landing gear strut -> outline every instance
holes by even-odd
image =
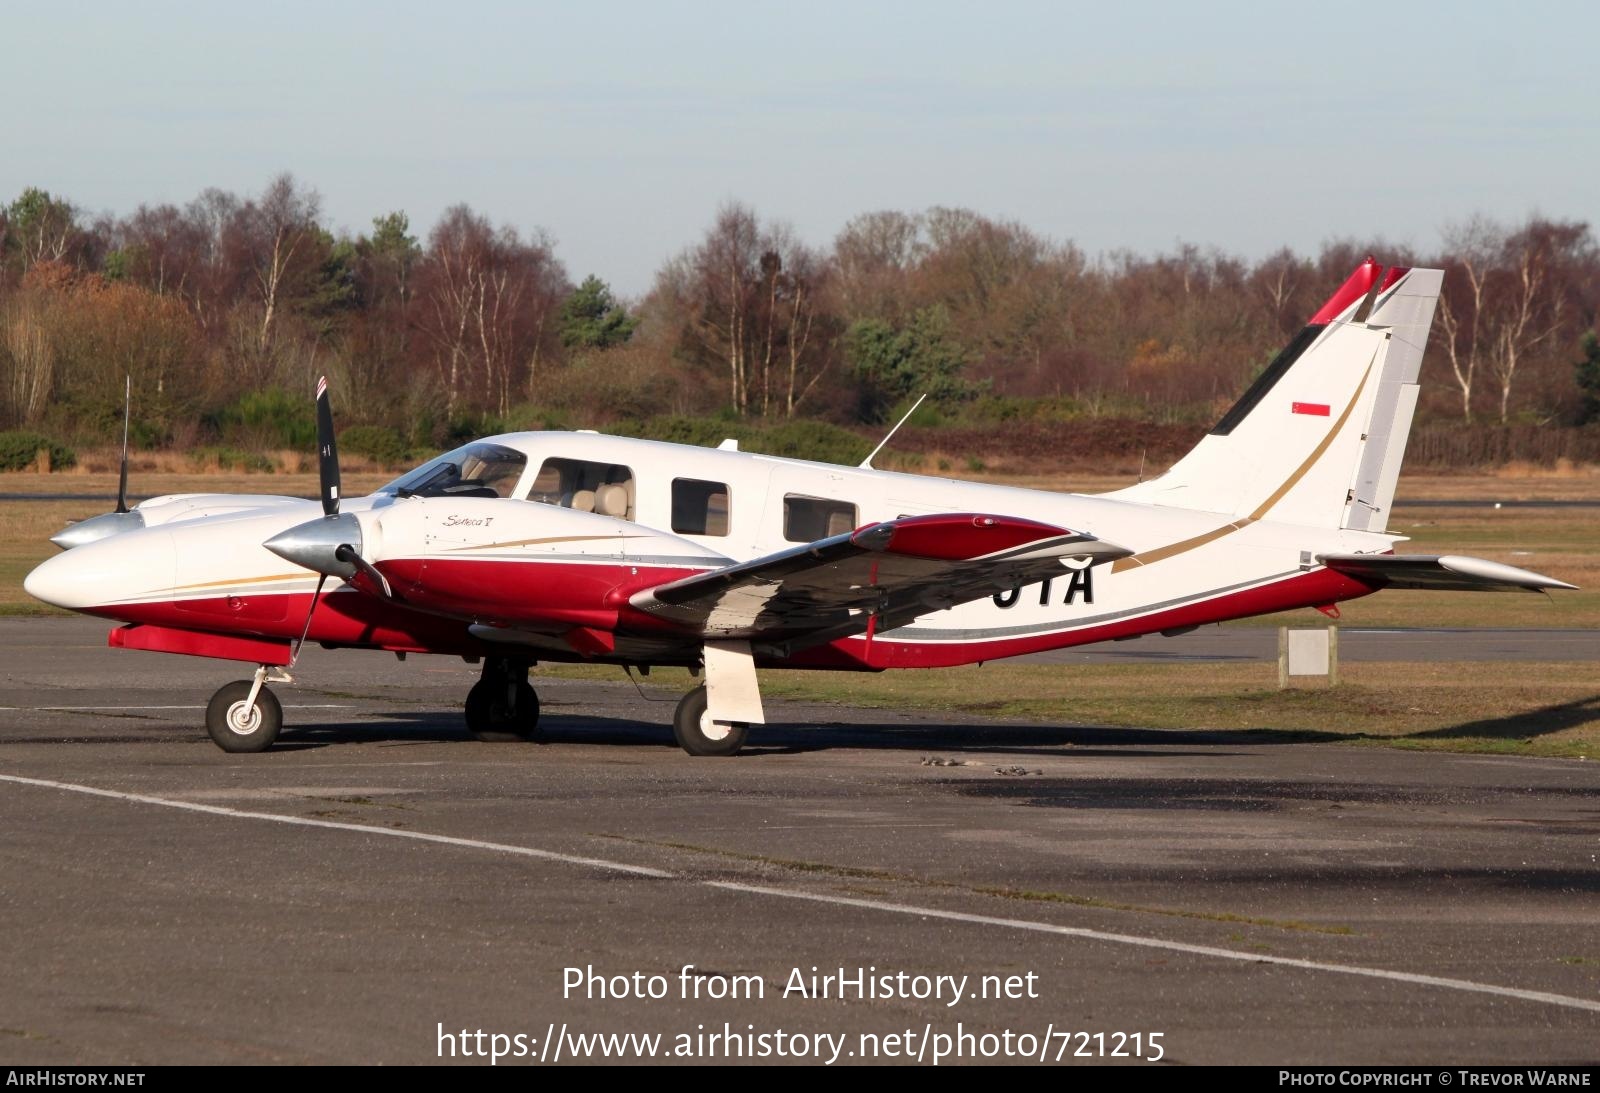
[[[224,752],[245,753],[264,751],[274,742],[282,726],[282,708],[276,696],[263,684],[268,670],[263,667],[258,669],[253,679],[230,682],[215,692],[206,709],[207,733]]]
[[[540,706],[537,694],[526,679],[532,662],[508,657],[485,657],[480,681],[471,688],[466,699],[465,716],[468,729],[479,741],[500,742],[537,739]]]

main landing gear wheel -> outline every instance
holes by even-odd
[[[488,742],[534,741],[539,735],[540,704],[536,692],[526,679],[528,666],[524,663],[506,661],[497,658],[486,662],[480,681],[471,688],[466,699],[465,716],[468,729],[478,740]]]
[[[223,751],[233,753],[263,752],[275,741],[282,726],[282,708],[276,696],[264,686],[259,687],[253,704],[248,704],[253,681],[244,680],[227,683],[213,695],[206,709],[206,724],[209,735]]]
[[[674,734],[678,743],[688,754],[696,756],[732,756],[739,752],[745,740],[749,724],[742,722],[716,722],[709,718],[707,688],[702,684],[687,693],[677,706],[674,718]]]

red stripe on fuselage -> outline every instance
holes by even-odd
[[[627,607],[626,598],[635,590],[687,575],[691,570],[622,566],[449,560],[426,563],[429,582],[447,572],[450,585],[478,583],[472,595],[494,609],[453,619],[365,594],[343,591],[322,596],[307,638],[314,643],[460,655],[498,651],[466,632],[470,621],[549,624],[556,622],[642,636],[680,636],[695,641],[679,627]],[[1375,589],[1346,575],[1323,569],[1131,618],[1033,635],[965,641],[902,641],[877,633],[870,642],[861,637],[846,638],[782,658],[758,657],[762,666],[848,670],[955,666],[1352,599],[1369,594]],[[297,639],[311,602],[310,592],[284,594],[280,621],[228,625],[230,597],[113,606],[86,611],[106,618],[203,632]],[[391,583],[410,569],[415,563],[383,563]],[[564,598],[564,605],[540,604],[539,595]]]

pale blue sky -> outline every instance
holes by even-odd
[[[1600,216],[1600,6],[1578,3],[1196,4],[989,2],[849,3],[456,3],[0,4],[0,202],[38,184],[92,211],[128,212],[142,202],[186,202],[209,185],[249,194],[285,168],[319,191],[332,226],[360,232],[376,214],[403,208],[422,236],[446,206],[463,200],[499,222],[548,229],[574,279],[596,271],[624,293],[643,293],[661,262],[699,237],[720,203],[733,197],[825,244],[854,213],[961,204],[1089,249],[1164,250],[1181,240],[1257,257],[1285,243],[1309,251],[1330,237],[1379,234],[1428,249],[1445,223],[1477,211],[1515,220],[1533,211],[1591,221]]]

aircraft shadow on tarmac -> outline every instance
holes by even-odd
[[[1475,738],[1504,739],[1530,739],[1600,722],[1600,694],[1569,702],[1551,705],[1505,717],[1480,719],[1450,726],[1408,734],[1405,738],[1417,740]]]
[[[1331,734],[1248,731],[1190,731],[1078,726],[919,722],[849,723],[812,721],[775,723],[753,728],[742,755],[793,754],[843,748],[1046,756],[1123,754],[1109,749],[1138,746],[1141,756],[1194,753],[1151,750],[1158,748],[1301,742],[1331,738]],[[407,714],[373,720],[287,725],[273,752],[359,743],[469,742],[471,738],[455,712]],[[633,747],[652,746],[677,748],[670,727],[655,722],[564,714],[545,716],[541,723],[542,743]],[[1218,757],[1236,754],[1231,751],[1211,751]]]
[[[743,755],[792,754],[843,748],[1005,754],[1020,756],[1117,755],[1136,747],[1141,755],[1181,754],[1222,757],[1237,754],[1228,748],[1380,739],[1421,741],[1463,739],[1528,740],[1600,722],[1600,693],[1589,697],[1502,717],[1479,719],[1393,737],[1328,731],[1260,728],[1234,729],[1159,729],[1088,725],[965,723],[929,721],[860,722],[808,721],[774,723],[753,728]],[[272,751],[287,751],[357,743],[409,744],[472,741],[457,711],[409,712],[374,718],[326,723],[289,723]],[[669,726],[654,721],[548,713],[542,724],[545,743],[638,747],[676,747]],[[80,733],[5,736],[4,743],[148,743],[172,738],[174,726],[151,724],[152,732]]]

